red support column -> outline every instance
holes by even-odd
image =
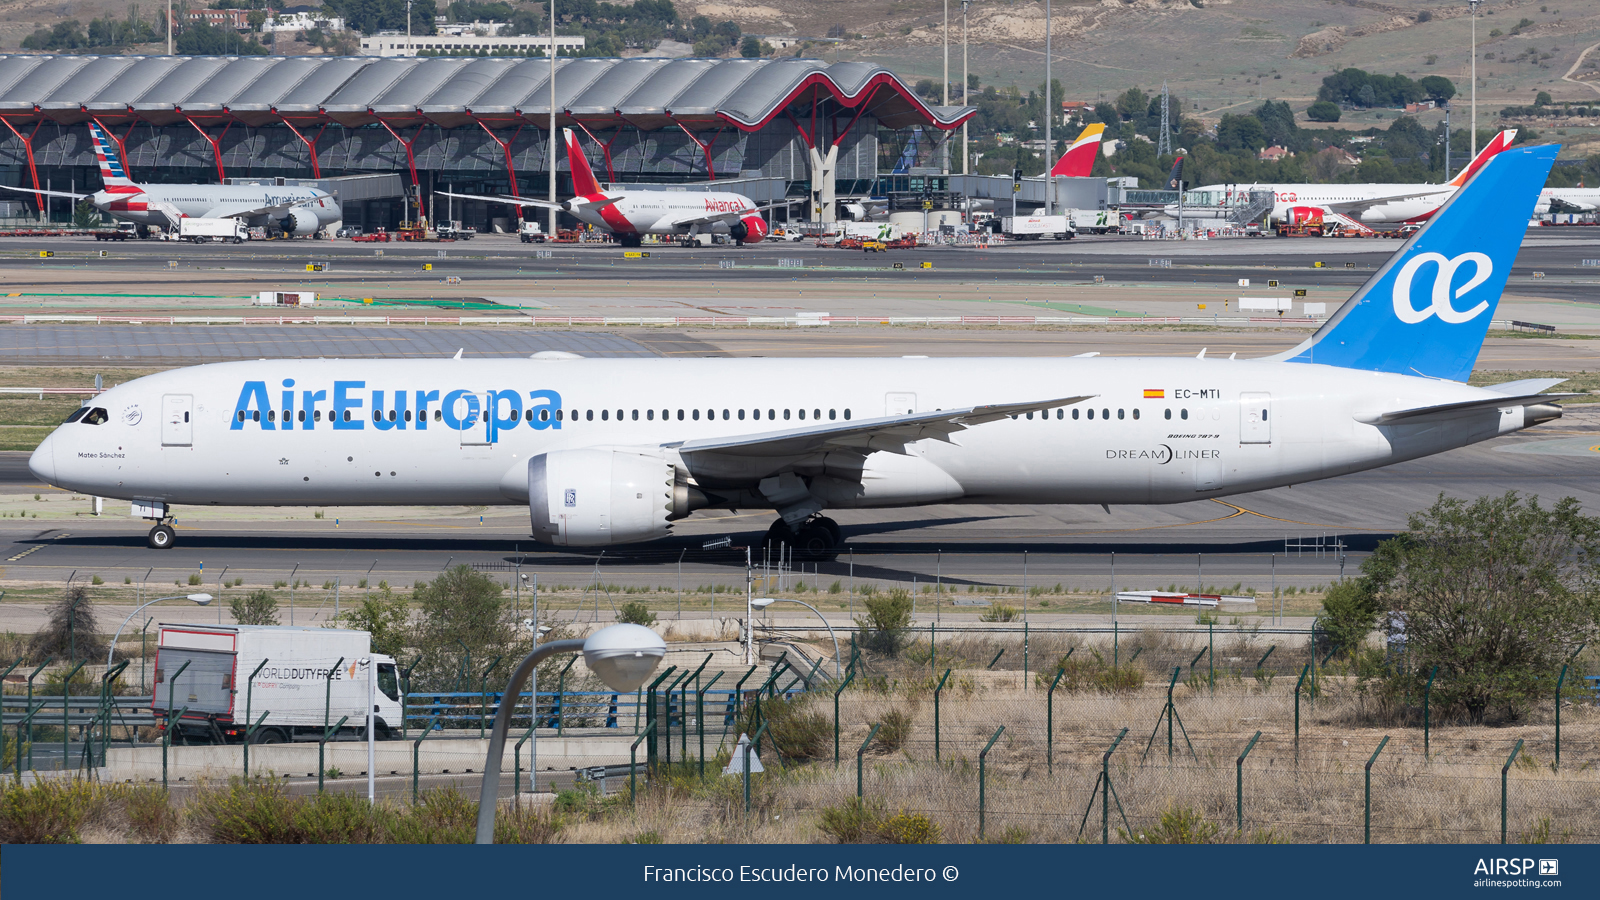
[[[579,128],[593,141],[601,147],[607,171],[609,183],[615,183],[615,178],[611,150],[612,145],[622,132],[620,126],[609,140],[602,142],[585,126],[580,122],[576,122]]]
[[[720,127],[709,142],[702,142],[680,122],[673,118],[674,123],[702,150],[705,160],[709,181],[715,181],[715,174],[711,150],[716,140],[724,129]]]
[[[319,160],[317,154],[316,145],[329,123],[324,122],[314,138],[308,140],[294,124],[280,114],[274,109],[273,114],[278,116],[279,120],[307,147],[314,178],[321,178]]]
[[[41,190],[37,173],[32,145],[32,140],[43,123],[42,119],[36,123],[32,132],[27,136],[23,136],[20,132],[10,121],[8,117],[0,116],[0,122],[4,122],[5,126],[23,143],[33,186],[35,190]],[[36,201],[40,200],[42,195],[35,194]]]
[[[231,128],[232,119],[225,125],[223,133],[214,139],[191,117],[182,113],[181,110],[176,110],[212,147],[220,185],[226,178],[220,150],[220,142],[225,136],[227,131]]]
[[[514,197],[520,197],[518,190],[514,168],[511,148],[524,126],[519,124],[510,141],[500,139],[482,120],[474,116],[473,119],[502,149],[511,187],[511,192]],[[520,207],[518,209],[520,217]]]
[[[402,137],[385,121],[380,117],[375,117],[380,125],[398,141],[402,143],[407,157],[408,166],[415,190],[420,192],[420,184],[414,159],[413,146],[416,139],[420,137],[421,130],[426,126],[419,125],[416,134],[409,140]],[[420,195],[416,200],[420,205]]]

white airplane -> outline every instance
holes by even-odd
[[[1546,215],[1552,213],[1583,213],[1600,211],[1600,188],[1578,188],[1547,188],[1542,190],[1534,211],[1534,215]]]
[[[745,195],[731,192],[717,192],[602,189],[589,166],[572,129],[563,129],[575,194],[570,201],[555,202],[517,197],[476,195],[440,192],[443,196],[566,211],[583,222],[614,233],[624,247],[639,247],[645,234],[687,235],[705,231],[730,234],[738,244],[759,243],[769,231],[760,213],[771,206],[782,206],[781,202],[761,208]]]
[[[1559,147],[1506,149],[1481,171],[1316,333],[1292,349],[1262,359],[1081,357],[1050,359],[586,359],[551,351],[527,359],[261,360],[203,365],[147,376],[110,389],[70,416],[31,454],[30,470],[44,482],[77,492],[132,501],[132,516],[155,521],[147,542],[155,549],[174,545],[173,517],[181,506],[493,505],[529,507],[533,537],[556,546],[594,547],[658,540],[698,508],[775,510],[768,537],[825,557],[841,543],[829,510],[935,504],[1167,504],[1300,484],[1451,450],[1558,418],[1565,394],[1540,393],[1561,379],[1535,379],[1483,387],[1466,385],[1522,239],[1530,212]]]
[[[1420,223],[1431,216],[1492,157],[1510,147],[1517,133],[1514,128],[1501,132],[1483,148],[1469,165],[1448,182],[1441,184],[1217,184],[1191,189],[1191,193],[1210,192],[1219,205],[1230,205],[1253,191],[1272,191],[1276,198],[1270,217],[1272,221],[1299,222],[1331,212],[1370,224]],[[1172,204],[1167,210],[1176,215],[1177,206]]]
[[[311,236],[326,226],[342,221],[342,211],[336,199],[328,192],[314,188],[265,185],[206,185],[192,184],[139,185],[127,177],[117,150],[97,124],[90,122],[89,126],[104,186],[102,190],[89,194],[5,187],[9,190],[90,201],[101,212],[145,226],[156,226],[174,230],[182,218],[239,218],[257,226],[272,222],[292,236]]]

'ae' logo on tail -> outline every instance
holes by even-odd
[[[1436,252],[1421,253],[1407,261],[1397,274],[1392,292],[1394,312],[1399,319],[1408,324],[1420,323],[1435,315],[1443,322],[1454,324],[1466,322],[1482,314],[1490,305],[1488,300],[1482,300],[1468,310],[1457,310],[1451,300],[1458,299],[1487,280],[1493,272],[1493,264],[1488,254],[1472,251],[1450,258]],[[1429,262],[1437,265],[1429,303],[1419,309],[1412,303],[1412,284],[1416,272]],[[1469,262],[1473,266],[1472,278],[1452,292],[1451,287],[1458,269]]]

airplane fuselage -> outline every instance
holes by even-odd
[[[255,185],[167,185],[120,186],[101,190],[89,196],[89,202],[102,212],[137,224],[168,227],[175,218],[227,215],[227,209],[251,209],[265,207],[290,207],[305,211],[320,228],[342,220],[342,209],[330,193],[314,188]],[[262,224],[268,216],[247,216],[251,224]]]
[[[87,404],[105,411],[103,424],[69,423],[58,428],[33,455],[34,472],[57,486],[98,496],[186,505],[518,505],[528,503],[528,460],[540,454],[575,448],[620,448],[664,460],[697,487],[739,508],[771,507],[756,491],[757,469],[736,474],[699,468],[675,450],[682,441],[800,430],[890,415],[1055,397],[1097,395],[1050,412],[975,425],[950,437],[912,442],[906,454],[867,451],[864,464],[847,453],[770,459],[771,467],[802,473],[828,508],[912,506],[933,503],[1161,504],[1227,495],[1326,478],[1449,450],[1523,428],[1528,420],[1518,404],[1417,424],[1365,425],[1375,412],[1492,397],[1481,389],[1431,379],[1266,360],[1100,358],[1096,359],[317,360],[231,362],[176,370],[117,385]]]
[[[1240,201],[1253,191],[1272,191],[1275,203],[1270,217],[1274,221],[1290,220],[1296,208],[1313,207],[1338,211],[1341,204],[1364,203],[1385,197],[1408,195],[1404,198],[1377,203],[1347,215],[1366,224],[1398,224],[1420,222],[1434,214],[1457,190],[1455,186],[1434,184],[1261,184],[1245,186],[1237,185],[1214,185],[1193,189],[1197,192],[1214,192],[1230,205]]]
[[[634,190],[602,192],[575,198],[570,205],[570,211],[583,222],[619,234],[657,234],[680,235],[695,231],[728,234],[735,224],[745,224],[747,231],[751,228],[750,219],[761,222],[759,208],[745,195],[728,192]],[[714,222],[690,222],[712,216],[724,217]],[[603,200],[619,197],[614,203],[601,205]],[[765,234],[764,223],[755,230]]]

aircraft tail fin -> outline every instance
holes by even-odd
[[[1274,359],[1459,381],[1470,375],[1525,234],[1530,215],[1557,156],[1559,145],[1500,149],[1432,218],[1307,341]]]
[[[582,197],[600,193],[600,186],[592,171],[582,150],[575,133],[572,129],[563,129],[566,140],[569,162],[575,195]]]
[[[1100,147],[1105,128],[1105,124],[1095,123],[1086,126],[1051,169],[1048,175],[1059,176],[1085,177],[1090,175]]]
[[[1460,173],[1450,180],[1448,184],[1459,187],[1465,184],[1490,159],[1499,153],[1510,147],[1518,132],[1518,129],[1506,129],[1497,134]]]
[[[1176,159],[1167,181],[1165,189],[1171,191],[1182,191],[1182,171],[1184,163],[1184,157],[1180,155]]]
[[[119,193],[118,188],[137,188],[136,184],[127,177],[118,148],[97,123],[91,121],[88,126],[93,142],[95,153],[106,190],[110,193]]]

